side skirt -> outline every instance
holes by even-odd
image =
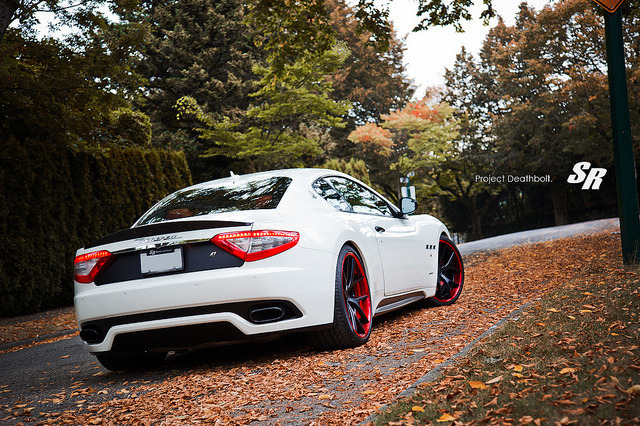
[[[417,291],[402,295],[386,298],[381,301],[377,307],[374,316],[382,315],[383,314],[400,308],[410,304],[426,298],[425,293],[421,291]]]

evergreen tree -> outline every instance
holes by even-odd
[[[151,117],[153,129],[153,142],[156,146],[182,149],[186,152],[195,182],[221,176],[230,161],[224,157],[204,159],[200,156],[211,147],[205,140],[199,139],[195,128],[199,125],[187,115],[178,119],[177,100],[185,96],[193,98],[205,114],[211,115],[215,120],[222,120],[226,117],[233,120],[243,115],[250,105],[249,93],[254,92],[258,78],[251,70],[262,58],[265,53],[260,46],[261,40],[244,21],[244,5],[236,0],[188,0],[182,1],[168,0],[154,3],[149,7],[147,21],[150,31],[135,70],[147,80],[139,107]]]

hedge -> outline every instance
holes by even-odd
[[[130,226],[139,216],[163,196],[191,183],[190,173],[183,153],[139,148],[74,149],[36,140],[19,141],[11,139],[0,145],[0,317],[20,315],[71,304],[73,295],[73,260],[77,249],[102,236]]]

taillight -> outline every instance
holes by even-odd
[[[216,235],[211,241],[218,246],[228,252],[246,261],[253,261],[263,259],[278,254],[287,250],[296,245],[299,240],[299,233],[290,231],[263,230],[257,231],[246,231],[226,233]]]
[[[112,254],[105,250],[93,252],[78,256],[74,259],[74,280],[80,283],[91,283],[102,269],[106,266],[111,258]]]

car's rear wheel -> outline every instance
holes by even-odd
[[[371,301],[371,294],[368,281],[361,258],[351,246],[344,246],[339,255],[336,269],[335,286],[334,320],[331,328],[315,332],[310,335],[310,339],[313,345],[320,349],[340,349],[356,347],[367,342],[371,332],[373,315]]]
[[[113,371],[128,371],[148,369],[160,365],[166,357],[166,353],[144,352],[140,352],[127,354],[110,352],[103,352],[101,353],[97,353],[96,356],[101,365],[107,369]]]
[[[436,289],[436,294],[429,299],[430,304],[436,306],[443,306],[450,305],[456,302],[462,292],[464,280],[464,270],[462,258],[459,251],[454,243],[447,237],[443,235],[439,240],[438,263],[438,273]]]

